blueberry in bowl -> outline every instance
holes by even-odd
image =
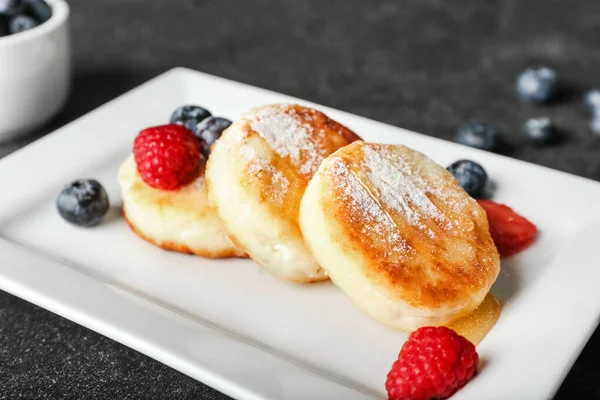
[[[458,143],[483,150],[492,151],[498,147],[499,141],[497,132],[493,126],[485,122],[479,121],[470,121],[458,127],[456,138]]]
[[[39,23],[43,23],[50,19],[52,15],[52,9],[48,3],[44,0],[23,0],[24,7],[27,14],[33,18]]]
[[[13,140],[38,128],[55,116],[65,103],[69,93],[71,74],[70,32],[68,28],[69,12],[68,2],[61,0],[0,0],[0,87],[4,89],[0,91],[0,142]]]
[[[23,0],[0,0],[0,15],[10,16],[14,16],[24,11],[24,4]]]
[[[483,195],[488,180],[488,176],[484,168],[479,164],[471,160],[462,159],[455,162],[448,166],[447,170],[455,177],[458,182],[469,195],[475,198],[480,197]]]
[[[195,126],[194,132],[200,143],[200,150],[204,157],[208,158],[210,154],[210,148],[221,136],[224,130],[228,128],[233,123],[229,120],[221,117],[211,117],[207,118]]]
[[[62,190],[56,200],[56,206],[59,213],[66,221],[77,226],[89,227],[98,225],[109,209],[109,201],[107,193],[101,184],[97,181],[93,179],[82,179],[73,182]]]
[[[10,20],[9,27],[9,33],[14,34],[26,31],[32,29],[38,25],[37,21],[31,17],[26,15],[17,15]]]
[[[48,3],[44,0],[0,0],[0,36],[12,35],[32,29],[50,19],[52,15],[52,9]]]

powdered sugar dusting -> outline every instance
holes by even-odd
[[[411,249],[400,235],[397,227],[393,220],[370,192],[368,187],[362,184],[359,178],[352,173],[341,159],[335,158],[331,163],[328,172],[334,178],[335,187],[341,189],[344,199],[353,211],[353,216],[350,218],[357,218],[357,223],[362,223],[362,233],[369,235],[375,233],[388,243],[388,250],[390,254],[397,253],[405,253]]]
[[[247,161],[253,161],[258,158],[256,150],[251,146],[247,144],[245,144],[241,146],[240,151],[240,155],[244,157]]]
[[[363,146],[364,164],[367,170],[367,177],[379,193],[383,202],[388,206],[406,218],[407,222],[424,230],[430,234],[434,234],[422,222],[423,217],[432,219],[448,229],[452,228],[452,223],[431,201],[427,195],[429,193],[439,196],[438,189],[430,185],[413,170],[411,162],[400,157],[396,157],[389,152],[383,154],[369,146]]]
[[[298,166],[300,174],[314,174],[325,157],[311,139],[312,127],[309,125],[301,123],[298,119],[293,116],[295,111],[284,106],[270,106],[258,110],[252,117],[250,124],[251,128],[267,141],[270,147],[281,157],[289,157],[294,165]]]
[[[257,156],[256,151],[251,146],[243,145],[240,150],[240,154],[248,161],[248,172],[252,175],[256,175],[264,172],[271,177],[271,183],[270,190],[271,198],[277,202],[282,203],[289,188],[289,182],[282,172],[275,168],[266,158]]]

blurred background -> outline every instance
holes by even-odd
[[[40,130],[0,147],[2,157],[172,67],[183,66],[291,95],[440,138],[454,140],[458,125],[472,118],[486,121],[496,127],[507,143],[500,151],[509,156],[593,179],[600,179],[600,137],[589,130],[590,113],[582,101],[586,91],[600,85],[600,2],[596,0],[489,0],[485,1],[383,0],[225,0],[221,1],[163,0],[70,0],[73,72],[72,92],[62,112]],[[0,398],[131,398],[226,399],[223,395],[119,344],[0,291]],[[600,398],[600,333],[595,333],[558,393],[558,399]],[[555,101],[539,107],[521,102],[515,90],[515,78],[525,67],[547,66],[556,70],[560,91]],[[527,144],[522,127],[527,118],[546,116],[553,121],[561,138],[554,144],[540,147]]]
[[[152,77],[175,66],[184,66],[295,96],[427,134],[452,140],[459,123],[475,118],[490,121],[512,144],[504,152],[511,156],[591,178],[600,178],[599,142],[589,129],[589,112],[583,104],[585,90],[600,85],[600,4],[594,0],[549,0],[542,3],[532,0],[446,1],[414,1],[240,0],[213,1],[107,0],[100,1],[70,0],[74,74],[73,91],[64,111],[44,132],[75,118]],[[555,104],[539,107],[520,102],[515,91],[515,77],[527,66],[547,65],[556,71],[563,90]],[[528,117],[549,116],[563,135],[560,145],[534,149],[523,145],[522,125]]]

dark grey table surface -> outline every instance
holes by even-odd
[[[70,121],[173,66],[185,66],[306,99],[441,138],[452,140],[457,124],[471,118],[488,120],[499,128],[507,140],[506,155],[594,179],[600,179],[600,139],[590,133],[587,127],[589,116],[580,99],[585,89],[600,83],[600,3],[596,0],[503,0],[471,1],[413,0],[409,1],[239,0],[219,1],[151,0],[75,0],[71,3],[74,59],[74,88],[64,112],[39,132],[18,143],[0,146],[0,157]],[[6,293],[0,292],[0,399],[223,399],[227,397],[145,356],[71,322]],[[556,103],[543,107],[526,106],[515,99],[514,77],[525,66],[544,64],[555,68],[563,85],[562,94]],[[600,399],[600,331],[595,332],[557,394],[558,399]],[[550,116],[561,131],[562,140],[555,145],[537,149],[526,144],[520,128],[526,117]]]

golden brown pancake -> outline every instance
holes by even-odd
[[[131,156],[121,165],[118,176],[123,204],[123,213],[131,229],[139,236],[145,240],[163,249],[198,255],[210,258],[244,257],[245,253],[235,246],[228,236],[224,226],[213,209],[209,205],[207,197],[204,174],[202,173],[187,185],[172,191],[166,191],[154,188],[146,184],[141,178],[137,170],[133,156]],[[204,168],[204,163],[199,167]]]
[[[208,162],[206,174],[209,200],[225,224],[232,240],[259,264],[278,277],[295,282],[310,282],[326,279],[326,275],[305,246],[298,224],[299,207],[305,188],[324,158],[341,147],[359,139],[353,132],[315,109],[294,105],[266,105],[252,109],[232,125],[214,145]]]
[[[339,150],[325,160],[306,190],[301,206],[300,223],[305,240],[312,253],[334,282],[364,311],[388,325],[409,330],[420,326],[444,324],[473,310],[481,303],[498,275],[500,267],[498,254],[490,236],[485,212],[461,187],[450,173],[424,155],[401,145],[372,144],[359,141]]]

